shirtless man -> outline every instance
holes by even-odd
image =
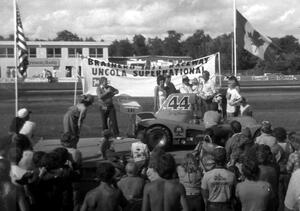
[[[101,181],[100,185],[96,188],[88,192],[85,198],[82,206],[80,211],[95,211],[99,210],[112,211],[119,210],[119,207],[125,208],[126,204],[127,206],[127,201],[120,190],[113,185],[113,182],[115,173],[115,169],[112,164],[108,163],[101,163],[99,166],[98,175]]]
[[[174,158],[169,154],[164,154],[159,158],[160,162],[156,162],[155,166],[153,166],[154,171],[158,172],[158,178],[151,182],[147,184],[144,189],[143,202],[142,211],[148,211],[152,210],[159,211],[175,211],[180,210],[187,211],[188,209],[186,198],[186,193],[183,185],[176,181],[171,180],[173,175],[176,170],[176,166]]]

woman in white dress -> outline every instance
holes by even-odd
[[[154,93],[154,112],[158,111],[161,107],[163,103],[166,99],[166,91],[164,86],[165,80],[165,78],[161,75],[160,74],[157,78],[157,86],[155,86]]]

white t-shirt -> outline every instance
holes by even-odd
[[[131,147],[131,151],[134,161],[134,162],[143,161],[141,160],[146,160],[148,158],[149,154],[149,150],[146,144],[143,143],[139,141],[140,142],[136,142],[132,143]]]
[[[300,169],[298,169],[292,174],[288,187],[284,203],[287,208],[291,210],[292,210],[295,208],[297,201],[300,201],[300,181],[299,183],[300,177]]]
[[[231,95],[230,96],[228,100],[227,101],[227,110],[226,108],[227,113],[234,113],[235,111],[235,106],[230,105],[230,103],[234,102],[235,101],[240,99],[241,97],[241,96],[237,90],[236,89],[232,89],[228,88],[227,90],[227,94]]]
[[[205,97],[212,96],[216,93],[215,88],[215,83],[211,80],[209,80],[206,82],[203,81],[203,83],[202,92]]]
[[[180,93],[193,93],[192,88],[191,87],[184,84],[182,84],[182,86],[180,88]]]

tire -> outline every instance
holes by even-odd
[[[171,137],[170,133],[167,128],[166,128],[162,126],[156,126],[149,128],[146,132],[146,140],[148,147],[151,151],[156,147],[161,147],[165,149],[171,145]]]

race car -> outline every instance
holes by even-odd
[[[146,136],[145,140],[150,150],[158,145],[166,147],[173,145],[195,145],[204,137],[203,133],[205,129],[204,125],[201,119],[198,118],[199,103],[197,94],[188,94],[177,93],[169,95],[161,107],[156,113],[148,112],[137,113],[135,125],[137,134],[141,130],[145,131]],[[251,117],[236,117],[238,118],[233,118],[215,128],[220,132],[217,132],[225,136],[230,134],[231,130],[229,123],[233,120],[236,120],[240,122],[244,128],[249,127],[252,136],[257,136],[259,131],[260,125]]]

